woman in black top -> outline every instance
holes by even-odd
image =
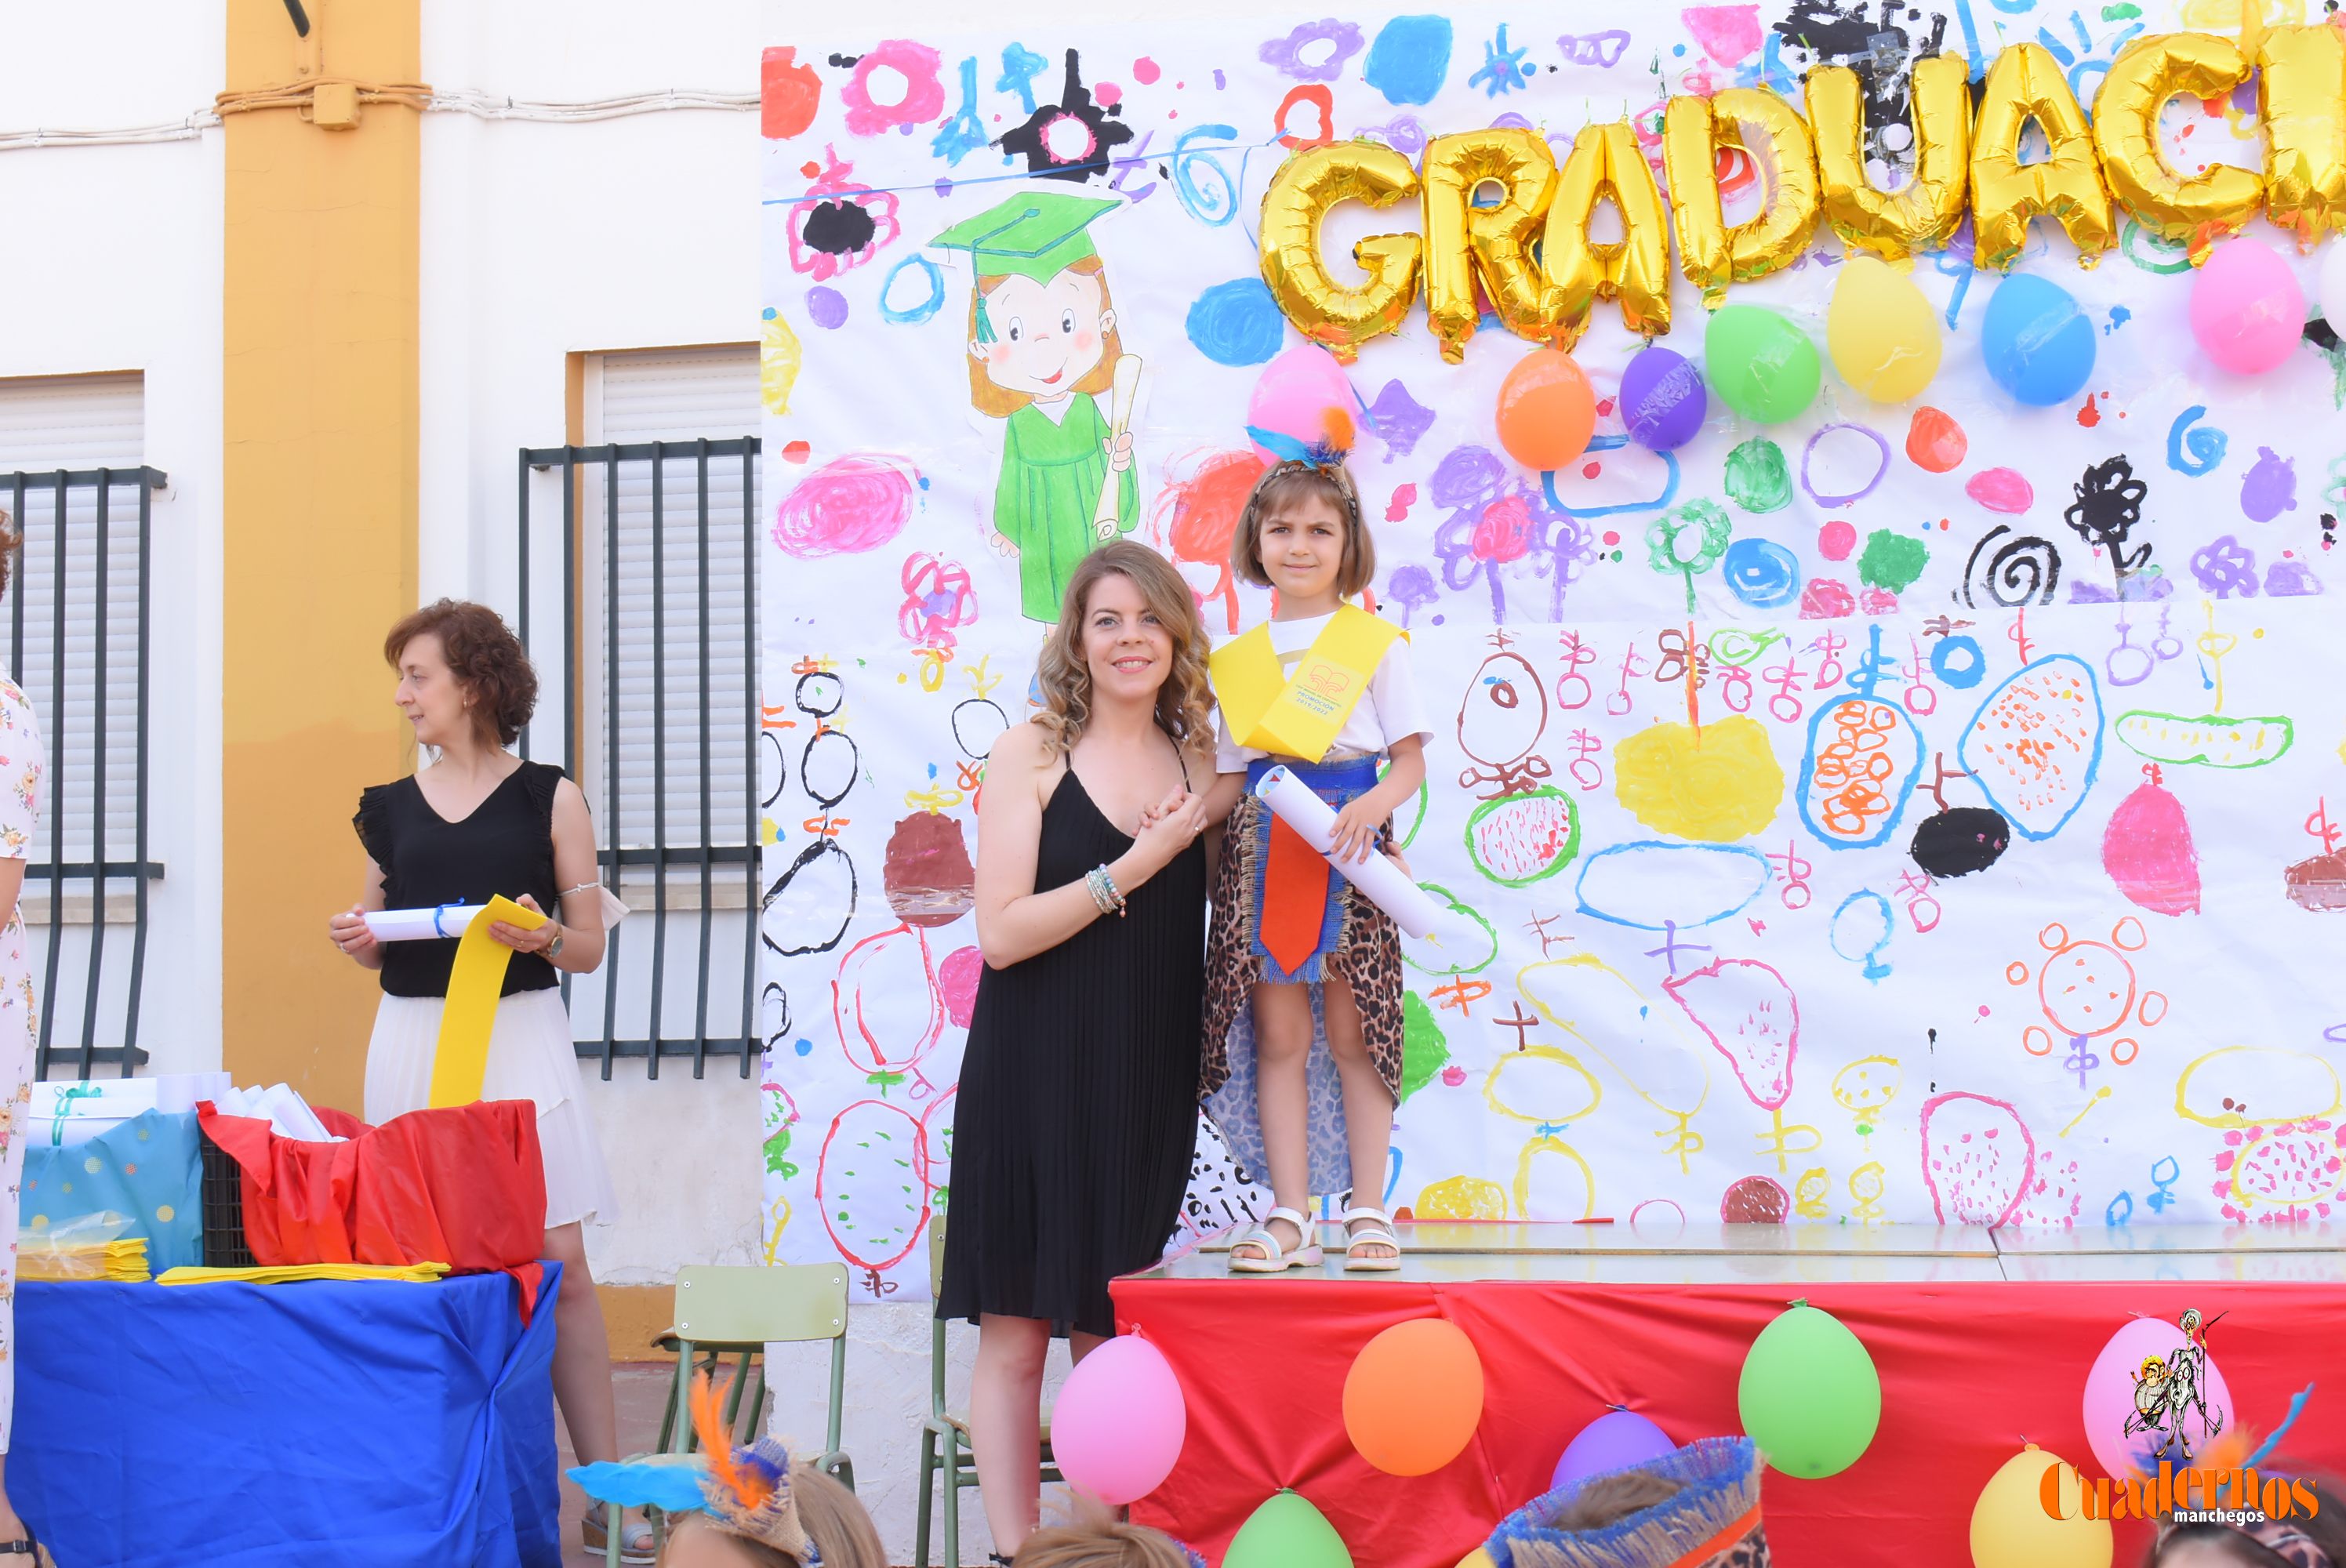
[[[610,1180],[586,1109],[557,971],[584,974],[598,966],[606,945],[594,831],[583,793],[556,768],[519,760],[507,750],[535,706],[537,680],[518,641],[493,610],[444,599],[402,620],[385,639],[386,658],[400,674],[394,696],[420,746],[436,748],[439,759],[405,779],[363,790],[354,823],[368,860],[363,900],[329,922],[334,942],[360,965],[381,972],[383,994],[368,1053],[364,1114],[375,1125],[428,1105],[440,1023],[457,939],[378,942],[362,920],[366,911],[483,904],[498,894],[556,917],[533,931],[499,921],[491,934],[512,950],[492,1034],[482,1098],[535,1103],[547,1193],[544,1256],[562,1262],[552,1380],[580,1463],[619,1459],[605,1325],[583,1245],[583,1221],[617,1217]],[[650,1532],[640,1524],[628,1530],[627,1561],[650,1562]],[[599,1516],[590,1519],[589,1545],[601,1546]]]
[[[1046,1353],[1054,1334],[1066,1335],[1078,1359],[1116,1330],[1108,1281],[1156,1263],[1174,1229],[1188,1176],[1197,1130],[1206,890],[1203,799],[1190,786],[1211,777],[1213,736],[1207,677],[1208,646],[1188,586],[1161,555],[1134,542],[1106,544],[1078,565],[1037,665],[1044,711],[997,738],[986,765],[975,881],[978,939],[984,959],[959,1081],[947,1241],[936,1314],[981,1325],[970,1410],[974,1452],[998,1562],[1016,1553],[1036,1520],[1039,1403]]]

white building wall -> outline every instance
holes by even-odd
[[[144,374],[145,462],[168,473],[171,488],[154,505],[151,575],[150,854],[166,864],[166,879],[152,891],[139,1036],[158,1074],[216,1068],[220,1058],[220,728],[222,535],[220,504],[223,133],[214,128],[185,141],[92,148],[41,147],[0,152],[0,200],[7,239],[0,247],[0,299],[9,306],[0,338],[0,378],[137,370]],[[173,0],[122,0],[121,5],[12,7],[0,56],[0,132],[128,127],[180,121],[210,107],[224,76],[225,31],[219,6]],[[118,978],[128,972],[129,930],[108,932],[107,970]]]

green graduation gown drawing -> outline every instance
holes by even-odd
[[[1014,545],[1019,554],[1023,612],[1026,617],[1046,624],[1056,621],[1070,580],[1079,562],[1100,543],[1094,521],[1109,465],[1104,447],[1111,429],[1090,394],[1072,393],[1064,419],[1056,421],[1031,403],[1008,416],[1003,463],[995,496],[994,528]],[[1117,494],[1117,533],[1127,534],[1137,524],[1138,499],[1135,468],[1128,466],[1119,474]]]

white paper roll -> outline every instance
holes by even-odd
[[[469,922],[487,906],[444,906],[437,908],[372,911],[364,915],[366,923],[378,941],[386,942],[461,937]]]
[[[1256,786],[1255,794],[1280,819],[1412,937],[1422,939],[1433,933],[1441,913],[1433,901],[1387,854],[1374,850],[1365,862],[1339,860],[1327,854],[1334,836],[1336,812],[1287,769],[1270,769]]]

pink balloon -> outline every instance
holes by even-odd
[[[2174,1322],[2147,1318],[2133,1319],[2115,1333],[2096,1359],[2086,1380],[2083,1398],[2084,1422],[2093,1452],[2104,1473],[2115,1480],[2157,1472],[2155,1457],[2147,1467],[2138,1462],[2154,1450],[2159,1439],[2142,1431],[2127,1431],[2127,1422],[2136,1412],[2134,1399],[2137,1375],[2147,1359],[2164,1360],[2187,1342],[2181,1330]],[[2231,1395],[2220,1370],[2211,1358],[2206,1361],[2199,1398],[2211,1415],[2220,1415],[2221,1430],[2231,1431],[2235,1423]],[[2188,1405],[2180,1425],[2196,1455],[2201,1453],[2211,1432],[2198,1416],[2197,1407]],[[2180,1469],[2182,1457],[2178,1451],[2171,1453]]]
[[[1070,1373],[1052,1410],[1052,1448],[1062,1474],[1072,1484],[1115,1506],[1130,1502],[1151,1493],[1168,1476],[1179,1457],[1186,1435],[1186,1405],[1178,1378],[1161,1353],[1145,1339],[1128,1335],[1111,1339],[1090,1352]]]
[[[2276,368],[2289,357],[2301,335],[2306,315],[2304,295],[2291,267],[2269,247],[2252,239],[2236,239],[2216,247],[2195,278],[2189,306],[2190,324],[2199,346],[2219,367],[2237,373],[2259,374]]]
[[[1341,366],[1325,349],[1309,342],[1288,348],[1270,361],[1260,375],[1249,402],[1246,423],[1250,427],[1285,437],[1304,449],[1336,439],[1348,447],[1354,445],[1367,423],[1365,409]],[[1298,454],[1291,451],[1274,450],[1250,435],[1255,453],[1269,464]]]
[[[978,984],[984,966],[981,950],[973,945],[961,948],[950,953],[939,963],[938,983],[945,1003],[949,1020],[954,1027],[966,1028],[971,1025]]]

